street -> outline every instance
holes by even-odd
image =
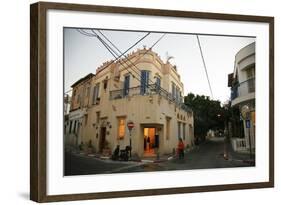
[[[65,176],[72,175],[99,174],[120,173],[137,172],[158,171],[181,170],[201,169],[222,168],[239,167],[254,166],[246,162],[250,157],[246,154],[240,154],[234,153],[231,149],[230,145],[226,146],[228,150],[228,161],[224,157],[224,153],[225,147],[224,138],[215,138],[207,141],[186,153],[184,159],[180,160],[176,158],[169,160],[165,160],[162,162],[151,162],[147,161],[137,162],[131,161],[125,162],[117,161],[113,161],[109,159],[100,159],[93,157],[82,155],[74,154],[67,152],[65,154]]]

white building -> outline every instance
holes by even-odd
[[[244,134],[243,136],[232,136],[237,139],[233,139],[233,146],[235,150],[249,150],[250,146],[254,151],[255,145],[255,42],[254,42],[241,49],[235,56],[234,70],[233,74],[229,75],[229,85],[231,88],[231,106],[239,108],[241,115],[242,110],[245,105],[249,108],[247,116],[248,122],[246,123],[247,120],[243,119],[242,114],[240,119],[243,120],[243,124]]]

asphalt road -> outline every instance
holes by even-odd
[[[185,158],[181,160],[175,159],[169,161],[158,163],[125,162],[106,160],[96,159],[92,157],[83,156],[75,155],[68,153],[65,154],[65,175],[74,175],[97,174],[122,173],[137,172],[165,171],[174,170],[180,170],[203,169],[220,168],[241,167],[245,167],[250,166],[249,164],[244,162],[241,158],[247,159],[249,157],[246,155],[242,155],[240,159],[236,159],[230,156],[229,160],[224,160],[224,153],[225,147],[223,138],[216,138],[211,141],[208,141],[187,153],[185,154]],[[226,147],[229,149],[229,146]]]
[[[161,163],[149,163],[143,164],[139,166],[132,167],[118,171],[118,173],[125,172],[132,172],[155,171],[161,171],[182,170],[203,169],[222,168],[245,167],[253,166],[244,162],[242,158],[247,159],[250,157],[247,155],[240,155],[238,159],[231,157],[231,152],[228,150],[229,160],[224,159],[225,147],[223,138],[215,138],[214,140],[205,142],[205,143],[200,145],[200,146],[185,154],[185,158],[180,160],[181,159],[176,159]],[[231,149],[228,145],[227,149]]]
[[[70,152],[65,152],[64,158],[65,156],[64,171],[64,175],[68,176],[73,175],[77,175],[98,174],[103,174],[110,173],[114,170],[118,170],[121,168],[126,167],[130,167],[133,163],[133,165],[138,163],[134,162],[123,162],[108,160],[97,159],[93,157],[83,155],[68,153]]]

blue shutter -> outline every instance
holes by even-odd
[[[141,85],[140,94],[145,94],[147,91],[148,84],[149,78],[149,72],[145,70],[142,70],[141,73]]]
[[[161,79],[158,77],[156,77],[156,84],[155,82],[156,86],[156,91],[158,92],[160,90],[161,84]]]
[[[174,100],[175,96],[175,85],[176,84],[172,83],[172,97]]]
[[[175,98],[177,102],[178,99],[178,89],[176,87]]]

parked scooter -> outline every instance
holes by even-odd
[[[127,161],[129,160],[129,153],[131,149],[130,146],[126,146],[125,149],[121,150],[120,151],[120,157],[119,155],[120,160]]]

